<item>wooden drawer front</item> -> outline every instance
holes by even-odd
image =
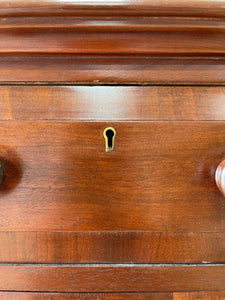
[[[70,300],[68,299],[75,300],[173,300],[173,293],[80,293],[82,294],[74,293],[34,293],[22,292],[18,293],[12,292],[0,292],[0,299],[3,300]],[[179,298],[182,300],[184,298]]]
[[[225,257],[225,202],[214,181],[215,168],[225,158],[224,87],[118,87],[24,86],[0,86],[0,139],[0,158],[3,162],[6,170],[6,180],[0,191],[0,262],[13,263],[185,263],[225,263]],[[103,131],[108,126],[113,126],[117,132],[115,153],[106,153]],[[92,119],[99,122],[86,122]]]
[[[94,122],[0,121],[0,155],[5,166],[6,179],[1,189],[0,214],[0,227],[2,231],[14,230],[73,231],[194,231],[222,232],[225,228],[225,199],[219,191],[214,181],[215,168],[225,156],[225,122],[98,122]],[[112,126],[117,130],[116,151],[112,153],[106,153],[103,131],[108,126]]]
[[[225,270],[225,265],[189,265],[168,265],[131,264],[129,265],[121,264],[75,265],[42,265],[32,264],[16,265],[2,264],[0,268],[1,275],[0,290],[5,291],[46,292],[75,292],[80,293],[84,292],[97,293],[117,293],[122,291],[127,293],[158,292],[172,292],[219,291],[224,292]]]
[[[29,120],[93,120],[99,121],[106,120],[113,120],[117,121],[126,120],[172,121],[189,120],[197,121],[200,120],[225,120],[225,86],[117,86],[14,86],[9,86],[0,86],[0,120],[16,120],[14,119]],[[182,74],[185,72],[182,67]],[[28,69],[32,70],[31,65]],[[21,74],[21,67],[19,71]]]
[[[0,156],[5,166],[6,180],[1,188],[0,215],[0,262],[54,263],[129,262],[147,263],[198,262],[225,262],[225,199],[219,191],[214,180],[215,168],[225,156],[225,125],[224,121],[214,122],[177,122],[91,122],[57,121],[12,121],[0,121]],[[107,126],[113,126],[117,132],[115,143],[116,151],[112,153],[106,153],[103,131]]]
[[[84,293],[80,294],[76,293],[40,293],[18,292],[0,292],[0,299],[3,300],[69,300],[67,299],[76,300],[136,300],[225,300],[225,292],[220,292],[184,293]]]

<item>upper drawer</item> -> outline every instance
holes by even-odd
[[[150,120],[154,121],[181,120],[225,120],[225,87],[221,86],[207,87],[209,86],[155,86],[149,87],[139,86],[0,86],[0,119],[5,120],[13,119],[32,120],[116,120]]]

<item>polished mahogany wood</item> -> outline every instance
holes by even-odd
[[[135,1],[70,1],[18,1],[0,1],[0,39],[0,82],[10,83],[14,82],[21,83],[33,82],[52,83],[63,83],[116,84],[120,83],[139,84],[169,84],[224,84],[225,80],[224,62],[225,52],[225,16],[224,1],[179,1],[175,0]]]
[[[199,232],[203,231],[224,232],[224,198],[217,188],[214,177],[216,168],[225,155],[224,141],[225,137],[225,129],[224,122],[201,121],[147,122],[117,122],[21,121],[0,121],[0,152],[5,168],[6,177],[0,192],[0,225],[2,231],[14,230],[75,231],[172,231]],[[105,152],[104,129],[109,126],[114,127],[117,132],[116,143],[116,151],[112,153]]]
[[[65,263],[207,263],[211,262],[218,263],[225,263],[225,236],[224,232],[144,232],[100,232],[33,232],[6,232],[0,231],[0,262],[9,263],[56,263],[60,264]]]
[[[38,0],[28,1],[20,0],[4,1],[4,0],[0,2],[0,17],[6,17],[31,16],[29,17],[38,16],[88,16],[92,15],[99,16],[116,16],[120,15],[127,16],[138,16],[136,15],[145,16],[173,16],[196,17],[207,17],[224,18],[225,16],[223,0],[219,1],[208,0],[200,1],[188,0],[190,1],[180,0],[171,0],[167,1],[163,0],[156,0],[152,1],[144,0],[139,1],[127,0],[112,0],[108,1],[102,0],[98,1],[94,0],[85,1],[85,0],[80,1],[70,0],[54,0],[50,1],[44,0]]]
[[[25,291],[74,292],[148,292],[164,291],[168,292],[185,291],[210,291],[208,290],[224,291],[225,271],[225,265],[138,265],[97,265],[93,266],[87,265],[30,265],[0,265],[1,280],[0,283],[0,290]]]
[[[203,292],[181,293],[136,293],[79,293],[81,294],[75,293],[48,293],[16,292],[0,292],[0,299],[3,300],[69,300],[67,299],[76,300],[91,300],[95,299],[104,300],[130,300],[128,299],[135,300],[225,300],[225,292]]]
[[[20,18],[11,20],[6,18],[0,21],[0,56],[23,56],[27,57],[32,56],[39,56],[95,57],[175,57],[179,56],[192,57],[224,57],[225,53],[225,20],[216,21],[212,20],[201,21],[190,19],[189,21],[180,19],[165,21],[164,18],[156,20],[151,18],[143,20],[131,20],[127,18],[110,20],[107,18],[96,19],[90,18],[80,20],[55,18],[49,21],[49,18],[39,18],[30,20],[26,18]]]
[[[225,291],[223,292],[211,292],[187,293],[174,293],[173,295],[173,299],[176,300],[224,300],[225,298]]]
[[[65,18],[51,17],[46,17],[34,18],[21,16],[20,18],[6,18],[0,21],[0,30],[6,32],[18,30],[35,33],[37,30],[41,30],[45,33],[51,31],[51,32],[58,29],[64,29],[66,34],[67,30],[75,30],[79,32],[87,31],[88,33],[98,31],[102,33],[110,31],[123,33],[124,31],[131,32],[135,30],[139,32],[158,31],[168,32],[173,31],[187,32],[192,31],[209,32],[218,32],[223,33],[225,30],[225,24],[223,19],[194,18],[146,18],[128,18],[124,19],[121,17],[106,18],[102,17],[75,17],[77,18],[69,17]]]
[[[161,86],[85,86],[5,86],[0,86],[0,120],[7,120],[88,120],[149,120],[160,121],[191,120],[195,121],[200,120],[225,120],[225,86],[219,86]]]
[[[135,300],[225,300],[225,292],[203,292],[181,293],[121,293],[79,293],[81,294],[73,293],[47,293],[15,292],[0,292],[0,299],[3,300],[69,300],[67,299],[76,300],[91,300],[95,299],[104,300],[130,300],[128,299]]]
[[[40,293],[20,292],[0,292],[0,300],[69,300],[67,299],[76,300],[91,300],[95,299],[102,300],[173,300],[173,293],[97,293],[99,294],[93,293],[83,293],[79,294],[75,293]]]
[[[113,299],[211,299],[224,298],[225,266],[225,200],[217,187],[222,185],[219,176],[215,176],[216,168],[225,159],[224,92],[225,74],[225,1],[143,0],[82,1],[66,0],[0,1],[0,83],[15,84],[19,86],[0,86],[0,161],[4,165],[5,179],[0,189],[0,291],[0,297],[38,298]],[[103,133],[106,127],[114,127],[116,133],[115,152],[106,154]],[[132,84],[140,87],[105,87],[104,84]],[[72,87],[71,84],[93,84],[101,87]],[[42,87],[41,84],[57,84],[66,86]],[[154,84],[162,85],[157,87],[142,87]],[[168,87],[180,84],[187,87]],[[38,84],[39,86],[20,86]]]
[[[28,84],[33,83],[59,83],[63,84],[67,83],[84,83],[93,85],[106,84],[154,84],[223,84],[225,81],[225,59],[183,59],[181,58],[177,60],[173,59],[121,58],[116,59],[104,58],[97,58],[93,59],[87,58],[45,58],[0,58],[0,82],[7,83],[24,83]]]

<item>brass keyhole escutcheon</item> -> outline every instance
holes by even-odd
[[[108,127],[104,129],[103,134],[105,141],[105,151],[108,152],[114,152],[115,150],[115,144],[116,130],[112,127]]]

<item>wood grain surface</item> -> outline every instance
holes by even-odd
[[[99,300],[103,299],[110,300],[130,300],[128,299],[135,300],[225,300],[225,292],[202,292],[196,293],[198,292],[186,293],[79,293],[81,294],[75,293],[42,293],[20,292],[0,292],[0,299],[3,300],[66,300],[70,299],[75,300]]]
[[[81,294],[73,293],[40,293],[18,292],[0,292],[0,300],[69,300],[67,299],[76,300],[114,300],[169,300],[173,300],[173,293],[96,293],[79,293]]]
[[[201,121],[151,122],[96,122],[46,121],[19,121],[0,121],[0,156],[5,168],[6,178],[1,188],[0,215],[0,227],[2,231],[14,230],[73,231],[137,231],[200,231],[223,232],[225,223],[225,199],[216,186],[214,178],[215,169],[224,158],[225,152],[224,142],[225,136],[224,122]],[[116,149],[115,153],[106,153],[103,131],[108,126],[114,127],[117,132],[115,144]]]
[[[3,120],[110,120],[138,120],[165,121],[169,120],[173,121],[194,120],[225,120],[225,87],[221,86],[178,86],[174,87],[162,86],[143,87],[131,86],[102,86],[98,87],[94,86],[5,86],[0,86],[0,119]]]
[[[68,83],[83,83],[95,85],[110,84],[133,84],[137,85],[144,84],[208,84],[225,84],[225,76],[224,59],[209,59],[205,60],[197,59],[146,59],[139,58],[135,59],[121,58],[117,59],[103,58],[90,59],[86,58],[44,58],[0,58],[0,82],[3,83],[59,83],[63,84]]]
[[[80,232],[4,232],[0,231],[0,262],[3,263],[56,263],[60,264],[65,263],[207,263],[211,262],[216,263],[225,263],[225,236],[224,232],[160,232]]]
[[[201,59],[156,59],[138,58],[134,59],[122,58],[115,59],[105,58],[97,58],[93,59],[83,58],[20,58],[0,58],[0,83],[15,83],[19,84],[26,83],[59,83],[63,84],[68,83],[82,83],[98,85],[107,84],[133,84],[137,85],[144,84],[204,84],[225,84],[225,76],[224,59],[209,59],[205,60]]]
[[[225,298],[225,292],[220,292],[222,293],[216,292],[203,292],[201,293],[174,293],[173,295],[173,299],[176,300],[224,300]]]
[[[0,299],[158,299],[163,300],[224,299],[225,265],[225,198],[219,191],[214,180],[216,167],[225,159],[225,123],[224,90],[223,86],[179,87],[73,87],[68,84],[81,83],[98,85],[111,84],[221,85],[225,83],[225,1],[204,1],[148,0],[76,1],[22,1],[0,1],[0,83],[35,84],[64,84],[69,86],[44,87],[40,86],[0,86],[0,162],[4,167],[6,177],[0,189]],[[115,152],[106,154],[103,132],[108,125],[116,129]]]
[[[185,291],[210,291],[208,290],[224,291],[225,271],[225,265],[169,265],[110,265],[98,265],[94,266],[86,265],[75,266],[71,265],[63,266],[55,265],[0,265],[1,278],[0,285],[0,290],[13,291],[26,291],[73,292],[147,292],[164,291],[168,292]]]
[[[110,300],[130,300],[128,299],[135,300],[225,300],[225,292],[205,292],[179,293],[122,293],[71,293],[42,293],[20,292],[0,292],[0,299],[3,300],[69,300],[67,299],[76,300],[99,300],[103,299]]]

